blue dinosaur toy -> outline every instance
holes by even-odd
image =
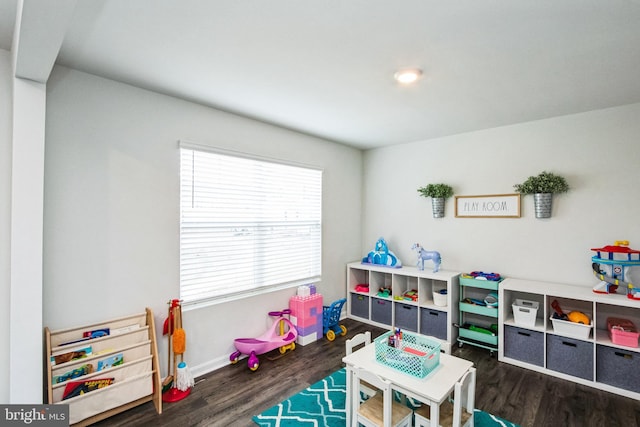
[[[362,263],[367,264],[371,264],[399,268],[403,265],[401,262],[393,252],[389,250],[386,241],[381,236],[376,242],[374,251],[369,252],[367,256],[362,259]]]

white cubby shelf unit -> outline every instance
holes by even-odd
[[[504,362],[638,400],[640,396],[640,347],[614,344],[610,338],[607,327],[607,318],[623,318],[632,321],[636,327],[640,327],[640,301],[628,299],[624,294],[595,294],[591,287],[509,278],[503,281],[499,291],[499,327],[502,338],[499,342],[498,359]],[[551,319],[554,311],[551,304],[557,300],[563,312],[579,311],[591,318],[591,327],[586,329],[579,324],[567,325],[568,329],[555,330]],[[538,303],[539,307],[535,315],[535,321],[517,323],[514,317],[512,307],[516,300]]]
[[[46,402],[50,404],[69,404],[70,425],[86,426],[141,404],[152,401],[158,414],[162,413],[162,402],[160,376],[154,321],[151,309],[147,308],[144,312],[103,322],[61,330],[51,331],[46,327],[44,331],[46,347],[45,361],[46,369]],[[63,395],[67,384],[71,381],[97,380],[104,378],[113,378],[113,384],[64,400]],[[91,356],[54,364],[50,360],[52,356],[65,353],[72,349],[91,346]],[[87,365],[91,365],[91,372],[75,378],[57,381],[58,377]],[[106,328],[110,328],[110,334],[93,338],[70,344],[64,344],[83,339],[83,332],[100,330]],[[110,357],[122,355],[122,364],[98,370],[98,364]]]
[[[452,344],[456,342],[459,330],[454,325],[458,323],[459,272],[442,270],[435,272],[427,266],[422,270],[405,266],[396,268],[352,262],[347,265],[347,317],[385,329],[398,328],[434,337],[440,341],[442,351],[450,354]],[[446,306],[435,305],[432,292],[437,292],[447,289]],[[395,299],[412,290],[418,291],[415,300]],[[387,288],[392,290],[390,297],[378,295],[380,288]],[[369,285],[368,292],[357,291],[358,285]]]

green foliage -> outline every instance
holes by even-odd
[[[545,171],[536,176],[531,176],[524,181],[523,183],[514,185],[514,188],[516,192],[524,194],[550,193],[563,193],[569,191],[569,186],[564,177]]]
[[[438,198],[442,198],[447,199],[453,195],[453,191],[452,187],[446,184],[441,183],[437,184],[429,184],[416,190],[424,197]]]

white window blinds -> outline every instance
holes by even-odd
[[[322,172],[318,170],[214,152],[203,151],[181,146],[181,155],[180,298],[186,303],[226,297],[275,287],[292,286],[317,280],[321,273],[321,220]]]

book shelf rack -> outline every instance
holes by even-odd
[[[154,320],[152,310],[146,307],[145,312],[90,325],[85,325],[64,330],[50,331],[48,327],[44,329],[46,350],[45,358],[46,374],[46,401],[50,404],[69,404],[70,424],[76,426],[86,426],[141,404],[152,401],[158,413],[162,413],[162,402],[160,376]],[[83,382],[113,377],[113,384],[63,400],[68,385],[72,382]],[[66,361],[64,354],[91,346],[91,352],[88,356],[73,360]],[[98,371],[98,363],[107,360],[117,360],[121,354],[123,359],[121,364]],[[97,333],[94,337],[83,338],[83,333],[90,331],[98,331],[109,327],[110,335]],[[74,371],[91,371],[72,379],[68,374]]]

